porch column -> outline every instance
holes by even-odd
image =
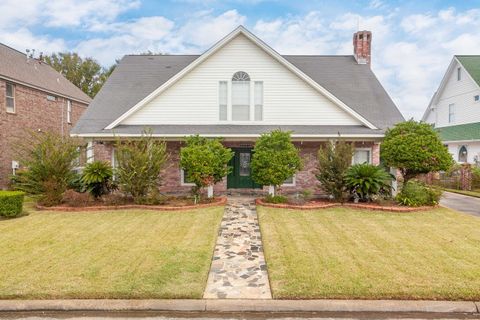
[[[92,163],[94,160],[94,152],[93,139],[92,141],[91,139],[87,141],[86,156],[86,162],[88,163]]]
[[[380,163],[380,144],[379,142],[375,142],[373,145],[372,150],[372,164],[377,165],[381,164]]]

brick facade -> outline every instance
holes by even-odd
[[[281,186],[281,193],[292,193],[299,192],[303,190],[309,190],[316,194],[323,194],[322,190],[316,178],[317,164],[317,155],[319,147],[326,142],[295,142],[295,144],[300,151],[300,155],[303,161],[303,169],[295,175],[295,182],[293,186]],[[167,150],[169,157],[166,167],[161,174],[161,178],[162,184],[159,191],[163,193],[184,194],[190,192],[191,186],[182,184],[181,179],[181,169],[179,165],[180,155],[179,155],[182,142],[177,142],[169,141],[167,144]],[[99,160],[111,162],[112,158],[113,146],[112,142],[95,142],[94,145],[95,160]],[[228,192],[241,192],[264,193],[268,192],[266,186],[263,190],[257,189],[253,190],[249,189],[227,189],[227,182],[225,177],[222,182],[218,183],[214,187],[214,194],[224,194]],[[355,142],[355,148],[372,148],[372,164],[379,164],[379,150],[380,144],[369,141],[364,142]],[[255,142],[224,142],[225,146],[232,148],[239,147],[253,147]]]
[[[0,189],[8,188],[9,177],[12,172],[12,160],[16,160],[14,155],[15,143],[18,139],[26,137],[26,132],[31,131],[53,131],[64,135],[68,135],[71,129],[81,115],[86,109],[87,105],[72,100],[72,105],[71,124],[67,123],[67,99],[56,96],[56,101],[51,101],[47,99],[47,95],[54,95],[16,83],[15,84],[15,113],[6,113],[6,81],[0,78],[0,185]]]

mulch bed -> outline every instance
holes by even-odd
[[[66,212],[96,211],[120,210],[129,209],[142,209],[162,211],[174,211],[194,209],[216,206],[224,205],[227,201],[227,197],[219,197],[210,202],[206,203],[202,203],[194,205],[179,205],[175,206],[169,205],[138,205],[134,204],[118,205],[101,205],[81,207],[61,206],[46,207],[38,204],[35,206],[39,210]]]
[[[277,204],[265,202],[263,199],[256,198],[256,204],[268,207],[289,209],[306,210],[323,209],[335,207],[348,207],[358,209],[365,209],[378,211],[395,212],[413,212],[429,210],[439,206],[406,207],[397,205],[391,206],[383,206],[379,204],[355,203],[343,203],[345,204],[330,202],[328,201],[316,200],[308,202],[302,205],[284,203],[282,204]]]

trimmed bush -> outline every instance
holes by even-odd
[[[278,195],[267,195],[265,198],[265,202],[270,203],[277,204],[286,203],[288,202],[288,198],[286,196]]]
[[[401,192],[397,195],[396,199],[400,204],[413,207],[424,206],[429,206],[438,205],[442,192],[441,190],[432,188],[417,180],[409,180],[403,187]]]
[[[0,191],[0,216],[9,217],[14,217],[18,215],[23,212],[23,207],[24,197],[25,193],[20,191]]]

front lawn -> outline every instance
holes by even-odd
[[[340,208],[304,211],[258,207],[258,211],[271,287],[275,298],[402,299],[423,299],[480,300],[480,219],[443,208],[413,213],[391,213]]]
[[[217,233],[224,207],[213,207],[195,210],[166,212],[146,210],[132,210],[72,213],[38,212],[27,208],[29,215],[14,219],[0,220],[0,299],[26,298],[201,298],[205,287]]]

